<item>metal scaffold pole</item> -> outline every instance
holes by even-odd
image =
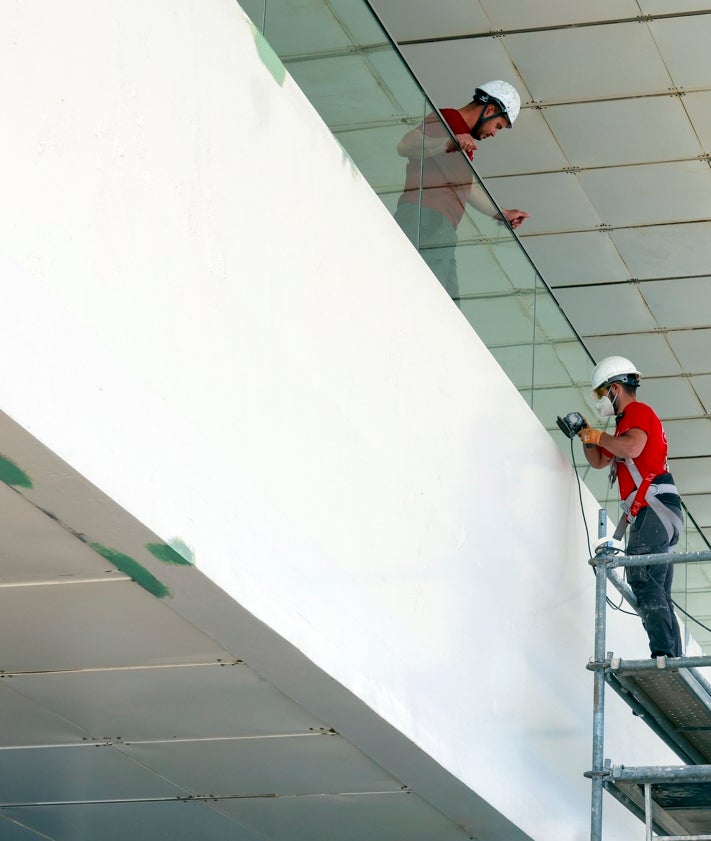
[[[605,659],[606,633],[606,591],[607,575],[606,558],[604,553],[596,555],[594,566],[596,578],[594,660],[591,665],[594,670],[593,726],[592,771],[588,774],[592,779],[591,828],[591,841],[602,841],[603,778],[606,773],[604,763],[604,743]],[[601,509],[598,522],[598,537],[605,537],[607,530],[607,512]]]

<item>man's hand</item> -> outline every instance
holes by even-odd
[[[590,427],[585,427],[577,433],[582,442],[585,447],[601,446],[600,441],[601,435],[604,433],[600,430],[594,429]]]
[[[479,148],[473,137],[469,134],[456,134],[456,143],[450,138],[447,144],[446,151],[448,153],[454,152],[460,149],[466,153],[472,159],[474,152]]]
[[[515,209],[502,209],[502,213],[513,229],[518,228],[528,218],[530,218],[530,214],[526,212]]]

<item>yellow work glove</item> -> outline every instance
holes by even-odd
[[[603,431],[587,427],[585,427],[577,433],[585,447],[601,446],[600,439]]]

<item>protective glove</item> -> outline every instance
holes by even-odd
[[[601,446],[600,441],[602,430],[595,429],[587,426],[577,432],[578,435],[583,443],[585,447]]]

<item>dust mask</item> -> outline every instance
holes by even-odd
[[[596,402],[595,408],[600,418],[606,418],[614,416],[616,413],[613,401],[610,398],[608,393]]]

